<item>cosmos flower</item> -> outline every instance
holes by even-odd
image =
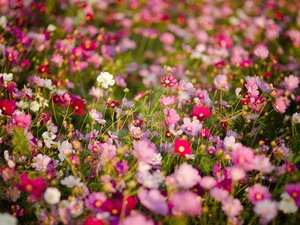
[[[174,144],[174,152],[175,154],[179,154],[180,157],[185,157],[185,155],[189,155],[192,154],[192,150],[190,144],[190,143],[185,140],[181,139],[175,139]]]
[[[114,81],[113,75],[108,72],[101,72],[99,76],[98,74],[97,81],[98,82],[99,82],[104,89],[108,89],[109,86],[113,86],[115,83],[115,79]]]

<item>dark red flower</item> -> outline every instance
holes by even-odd
[[[192,150],[189,142],[185,140],[181,139],[176,139],[174,143],[174,153],[179,154],[181,158],[182,157],[185,157],[185,155],[190,155],[192,152]]]
[[[26,59],[22,60],[19,62],[19,64],[23,69],[28,69],[30,65],[30,61]]]
[[[88,51],[92,51],[97,49],[97,45],[96,45],[95,41],[89,40],[84,40],[86,41],[82,42],[80,46],[85,50]]]
[[[90,13],[87,13],[85,17],[86,21],[93,21],[94,20],[94,16]]]
[[[47,73],[48,71],[48,65],[42,65],[38,67],[38,73],[42,74],[43,73]]]
[[[211,116],[211,112],[209,108],[204,106],[194,106],[193,110],[191,114],[194,118],[194,116],[200,121],[202,121],[210,116]]]
[[[112,107],[113,108],[121,105],[120,104],[120,103],[116,101],[108,101],[107,103],[107,107]]]
[[[16,108],[15,101],[13,100],[3,99],[5,100],[0,100],[0,110],[1,110],[3,115],[5,115],[12,116],[12,115],[14,112]]]
[[[28,178],[28,174],[25,173],[20,176],[20,180],[21,184],[17,184],[16,187],[20,190],[24,192],[27,192],[31,194],[37,198],[41,198],[40,197],[42,193],[46,188],[46,186],[45,182],[43,178],[39,178],[33,179],[32,180]]]
[[[84,101],[78,98],[73,99],[71,101],[70,108],[73,109],[76,115],[83,115],[84,113],[84,108],[85,104]]]

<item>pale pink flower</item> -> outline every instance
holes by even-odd
[[[197,184],[200,180],[200,176],[197,170],[190,165],[186,163],[185,163],[181,165],[180,165],[174,175],[178,185],[184,188],[188,188],[192,187]]]
[[[242,206],[240,201],[239,199],[235,199],[231,196],[229,196],[223,200],[222,203],[222,209],[225,214],[229,217],[231,218],[240,215],[241,211],[243,210],[243,206]]]
[[[201,203],[201,198],[196,194],[190,191],[186,191],[188,192],[176,192],[170,196],[170,200],[169,201],[172,206],[171,210],[173,215],[200,215],[202,211]]]
[[[31,163],[31,166],[37,170],[35,171],[42,171],[40,172],[46,171],[47,167],[51,160],[51,158],[50,157],[46,155],[39,154],[35,157],[34,157],[33,161],[35,162]]]
[[[140,200],[141,204],[151,211],[158,214],[165,215],[168,213],[168,206],[165,200],[166,197],[161,194],[159,190],[154,189],[147,191],[149,190],[144,189],[140,189],[138,192],[138,197]]]
[[[257,203],[254,207],[254,212],[261,217],[260,219],[260,223],[263,224],[267,224],[273,219],[277,216],[278,210],[278,206],[276,201],[273,201],[269,199],[264,199],[264,200],[257,202]]]

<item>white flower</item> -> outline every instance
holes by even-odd
[[[36,169],[36,171],[42,171],[40,172],[46,171],[47,167],[51,160],[51,158],[50,157],[46,155],[39,154],[35,157],[34,158],[34,162],[32,163],[31,164],[32,167]]]
[[[12,81],[13,78],[13,74],[11,73],[6,74],[8,73],[0,73],[0,77],[3,77],[4,81]]]
[[[97,80],[101,85],[103,88],[107,89],[109,85],[110,86],[113,86],[115,84],[115,80],[113,79],[113,75],[107,72],[101,72],[99,76],[98,74]]]
[[[30,110],[34,112],[37,112],[39,110],[40,106],[38,102],[36,101],[34,101],[30,103]]]
[[[285,192],[281,194],[281,197],[283,199],[279,202],[278,207],[280,210],[287,214],[289,213],[293,213],[297,212],[298,208],[295,203],[294,199],[291,197],[290,196],[288,193]]]
[[[28,108],[29,104],[26,102],[22,100],[18,101],[20,102],[16,102],[16,104],[19,108],[24,109]]]
[[[47,28],[48,31],[51,32],[56,30],[56,26],[52,24],[49,24]]]
[[[261,222],[267,223],[271,221],[272,219],[276,217],[278,212],[277,211],[277,202],[269,199],[263,199],[265,200],[258,201],[254,207],[254,212],[261,217]]]
[[[4,29],[5,29],[7,24],[7,20],[6,15],[5,17],[4,15],[0,17],[0,26]]]
[[[71,142],[70,144],[68,141],[63,141],[61,144],[59,140],[58,145],[58,149],[60,153],[59,153],[58,157],[59,157],[61,161],[65,161],[63,160],[66,159],[66,156],[71,154],[75,151],[72,148]]]
[[[50,148],[51,148],[51,146],[52,144],[56,144],[57,143],[53,141],[56,137],[56,135],[50,132],[47,132],[47,131],[43,133],[42,136],[47,147]]]
[[[161,165],[162,164],[161,160],[162,162],[162,157],[160,153],[154,153],[153,158],[152,156],[152,161],[149,163],[152,165]]]
[[[52,80],[48,79],[45,79],[44,82],[45,88],[46,86],[49,90],[54,91],[55,89],[55,85],[52,85]]]
[[[14,168],[15,167],[14,158],[13,156],[10,156],[8,150],[5,150],[4,153],[4,157],[7,162],[9,167],[12,168]]]
[[[298,124],[296,123],[300,123],[300,115],[298,113],[294,113],[292,117],[292,122]]]
[[[17,221],[18,223],[17,219],[8,213],[0,213],[0,225],[17,225]]]
[[[63,185],[67,186],[68,188],[72,188],[79,185],[81,180],[82,179],[78,178],[77,179],[73,176],[71,175],[67,177],[66,177],[62,180],[59,182]]]
[[[61,193],[57,188],[49,187],[48,187],[45,192],[44,194],[44,198],[46,202],[47,203],[53,205],[59,203],[61,195]]]

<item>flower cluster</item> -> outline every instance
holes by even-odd
[[[188,224],[295,224],[299,221],[300,193],[300,88],[300,31],[300,4],[287,1],[222,1],[121,0],[93,1],[65,0],[42,1],[30,0],[1,0],[0,5],[0,185],[0,224],[73,224],[77,225]]]

